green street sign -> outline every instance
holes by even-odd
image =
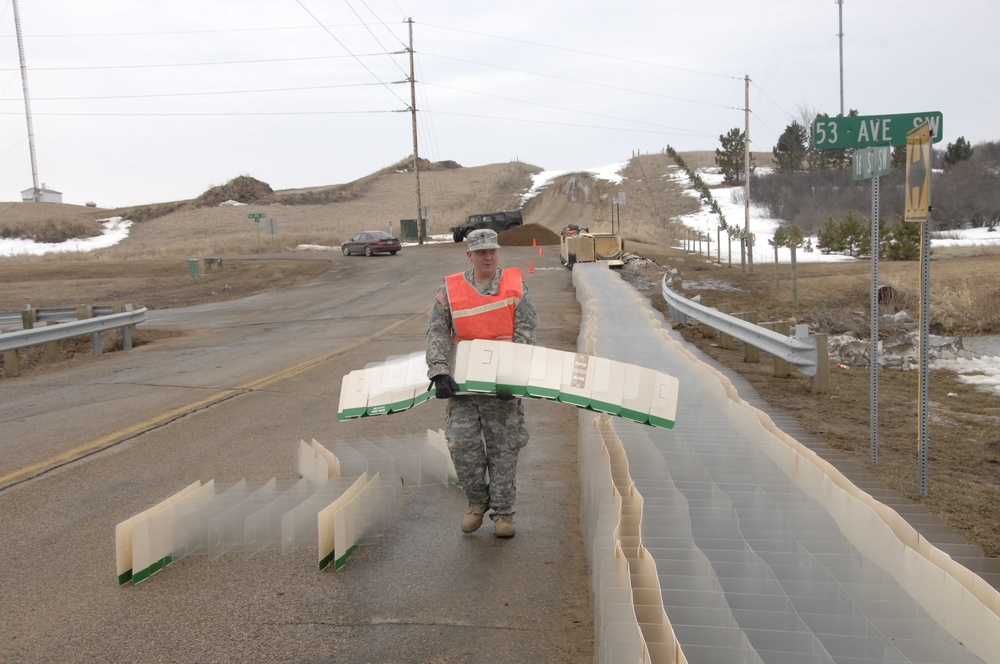
[[[891,146],[880,146],[878,147],[868,147],[854,151],[852,155],[852,162],[853,180],[869,179],[888,174],[891,170]]]
[[[257,219],[263,218],[267,215],[264,213],[250,213],[252,214],[248,214],[248,218]]]
[[[939,142],[943,136],[943,115],[939,112],[925,112],[925,113],[825,118],[815,118],[813,126],[814,145],[818,149],[834,149],[905,145],[907,133],[926,120],[930,127],[933,142]]]

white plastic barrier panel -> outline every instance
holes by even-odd
[[[661,428],[673,428],[676,417],[676,406],[679,395],[679,384],[676,378],[653,369],[590,355],[508,342],[475,340],[459,342],[455,349],[453,376],[462,393],[494,393],[500,389],[508,390],[516,396],[552,400],[621,417]],[[369,364],[365,369],[350,372],[343,380],[337,419],[342,420],[400,412],[433,396],[427,384],[425,359],[421,351],[405,356],[390,357],[385,362]]]

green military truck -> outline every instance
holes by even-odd
[[[499,233],[523,225],[521,210],[508,210],[503,211],[470,215],[465,222],[450,228],[455,243],[462,242],[471,231],[481,229],[490,229]]]

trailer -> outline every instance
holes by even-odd
[[[619,268],[624,266],[623,254],[624,244],[619,234],[611,233],[592,233],[587,229],[572,225],[564,228],[561,236],[560,261],[570,269],[575,263],[592,262],[599,262],[604,263],[613,268]]]

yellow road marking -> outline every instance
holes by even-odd
[[[6,483],[50,466],[55,465],[122,439],[126,439],[134,434],[157,426],[189,413],[221,401],[237,394],[255,391],[301,374],[337,356],[355,349],[427,314],[420,313],[397,322],[354,343],[237,387],[228,389],[182,407],[168,411],[143,422],[139,423],[71,449],[57,455],[7,474],[0,477],[0,488]]]

